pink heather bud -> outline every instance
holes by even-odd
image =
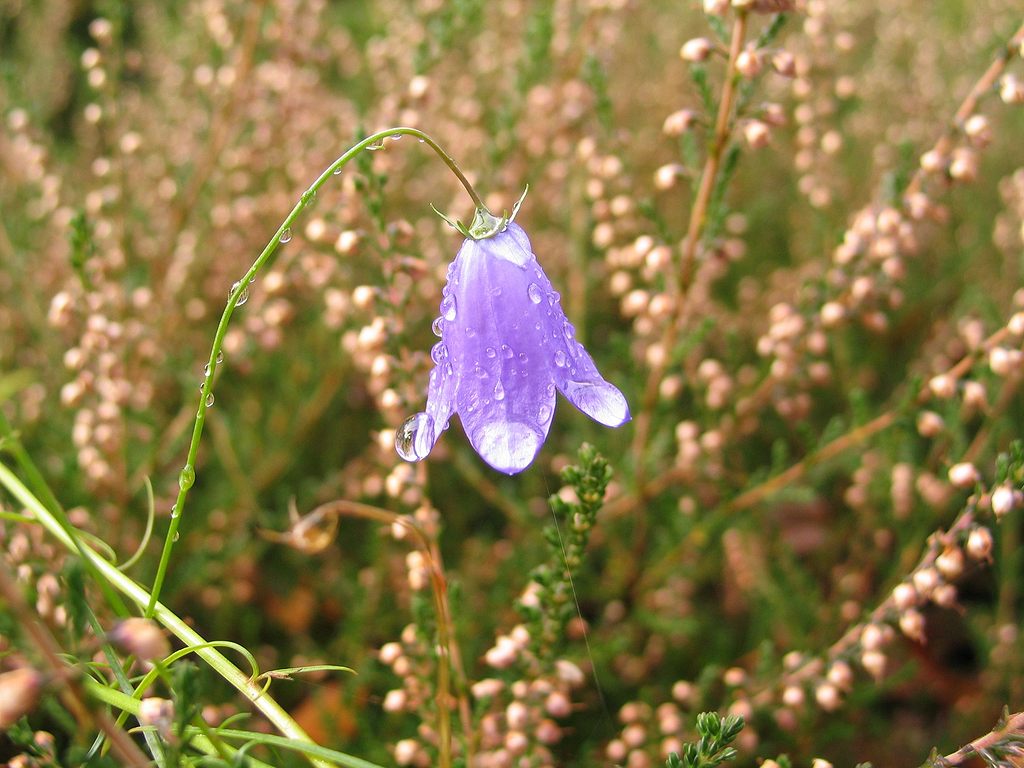
[[[525,753],[529,745],[529,740],[525,733],[517,730],[513,730],[506,733],[504,744],[509,753],[515,756],[521,755]]]
[[[390,666],[402,655],[402,646],[396,642],[390,642],[382,646],[378,653],[378,657],[381,662]]]
[[[941,554],[936,557],[935,563],[936,569],[945,579],[954,580],[963,574],[964,562],[963,552],[957,547],[946,548]]]
[[[1016,312],[1010,319],[1007,324],[1007,327],[1010,333],[1016,336],[1024,336],[1024,312]]]
[[[736,69],[743,77],[750,78],[756,77],[761,72],[762,68],[761,58],[758,52],[750,46],[740,52],[736,60]]]
[[[504,689],[504,682],[498,679],[492,678],[485,678],[474,683],[471,687],[471,692],[474,698],[478,700],[494,698]]]
[[[759,149],[768,145],[770,137],[770,130],[768,125],[760,120],[753,119],[746,122],[743,128],[744,137],[750,147],[754,149]]]
[[[561,730],[557,723],[549,719],[544,719],[538,725],[535,732],[536,737],[539,742],[546,745],[552,745],[556,744],[561,740],[562,734]]]
[[[918,432],[922,437],[933,438],[941,434],[945,427],[945,423],[942,417],[937,413],[933,411],[922,411],[918,416],[916,420],[916,425]]]
[[[787,706],[795,708],[802,706],[805,700],[805,696],[803,688],[797,685],[789,685],[783,690],[782,697],[783,703]]]
[[[833,301],[825,303],[819,312],[822,324],[825,328],[834,328],[842,322],[846,314],[846,310],[841,303]]]
[[[966,549],[969,556],[973,559],[981,561],[989,561],[991,558],[991,554],[993,546],[993,538],[991,533],[988,528],[978,527],[970,532],[966,545]]]
[[[839,707],[841,703],[841,697],[838,689],[830,683],[820,683],[815,690],[815,698],[819,706],[826,711],[833,711]]]
[[[927,173],[934,174],[942,172],[946,169],[948,159],[941,153],[933,149],[926,152],[920,158],[920,168]]]
[[[789,52],[784,50],[780,50],[773,55],[771,59],[772,68],[779,74],[788,78],[796,77],[796,70],[795,57]]]
[[[724,15],[727,11],[729,7],[729,0],[703,0],[703,8],[705,13],[709,15],[720,16]]]
[[[953,150],[952,159],[949,168],[949,173],[952,178],[958,181],[965,182],[972,182],[977,178],[978,172],[978,157],[976,152],[972,149],[965,147],[961,147]]]
[[[945,583],[937,586],[932,592],[931,599],[935,604],[946,608],[950,608],[956,606],[957,594],[957,589],[951,584]]]
[[[620,739],[614,739],[607,744],[605,752],[607,758],[617,764],[621,764],[628,752],[628,748],[624,742]]]
[[[853,670],[847,662],[839,659],[831,664],[825,678],[840,690],[846,690],[852,685],[853,679]]]
[[[568,696],[562,691],[553,691],[547,697],[544,705],[547,712],[554,717],[563,718],[571,714],[572,708],[571,702]]]
[[[935,397],[942,399],[950,399],[956,394],[957,386],[956,378],[947,374],[941,374],[931,378],[928,384],[929,389]]]
[[[529,710],[524,702],[514,701],[506,707],[506,721],[510,729],[523,729],[529,724]]]
[[[861,630],[860,643],[862,647],[868,650],[877,650],[884,646],[886,640],[884,631],[876,624],[868,624]]]
[[[732,667],[725,670],[723,674],[723,681],[727,686],[734,687],[743,685],[747,678],[746,671],[739,667]]]
[[[992,140],[992,130],[987,119],[984,115],[976,114],[967,119],[964,125],[964,131],[973,146],[980,148],[984,148],[990,144]]]
[[[925,642],[925,620],[923,614],[916,609],[912,608],[903,612],[899,619],[899,628],[907,637],[919,643]]]
[[[392,689],[385,695],[382,706],[385,711],[391,713],[397,713],[404,710],[407,702],[407,695],[405,691],[401,689]]]
[[[675,186],[677,180],[686,175],[686,171],[685,167],[677,163],[664,164],[655,171],[654,182],[655,188],[661,191],[667,190]]]
[[[635,749],[643,746],[647,738],[647,732],[645,727],[638,723],[632,723],[623,729],[622,734],[622,738],[626,745]]]
[[[698,114],[695,110],[687,109],[681,109],[672,113],[665,119],[662,129],[664,134],[671,137],[677,137],[689,131],[698,121]]]
[[[413,739],[403,739],[396,743],[394,747],[394,758],[397,764],[402,766],[411,765],[415,763],[420,752],[420,748],[418,742]]]
[[[693,62],[701,62],[706,60],[710,55],[714,48],[713,44],[709,39],[702,37],[698,37],[689,40],[682,45],[679,55],[684,61]]]
[[[21,668],[0,674],[0,730],[6,730],[34,708],[39,698],[43,680],[41,674],[30,668]]]
[[[963,400],[966,407],[975,410],[982,410],[988,407],[987,391],[985,385],[977,381],[966,381],[963,386]]]
[[[966,462],[961,462],[954,465],[949,469],[948,474],[949,481],[955,486],[959,488],[972,488],[980,479],[980,474],[973,464]]]
[[[695,690],[693,684],[687,681],[680,680],[673,684],[671,693],[674,700],[683,704],[689,704],[693,698]]]
[[[811,765],[811,768],[833,768],[833,764],[827,760],[820,758],[814,758]]]
[[[1022,360],[1022,351],[1015,349],[1011,349],[1001,346],[995,346],[989,352],[989,367],[995,374],[1001,377],[1005,377],[1011,375],[1015,370],[1020,367]]]
[[[886,665],[886,656],[881,651],[875,650],[866,650],[862,653],[860,661],[863,667],[873,678],[877,680],[881,679],[884,674]]]
[[[117,646],[124,651],[146,661],[165,658],[170,652],[170,646],[167,638],[161,628],[154,621],[139,617],[132,617],[119,622],[108,634],[108,638]]]
[[[140,700],[137,719],[141,726],[153,726],[166,737],[170,734],[170,729],[173,723],[175,710],[174,701],[157,697],[147,697]]]
[[[585,681],[585,677],[581,669],[574,663],[568,660],[560,659],[555,662],[556,674],[561,681],[567,684],[572,688],[578,687]]]
[[[1000,81],[1000,97],[1003,102],[1007,104],[1017,104],[1024,103],[1024,82],[1020,81],[1014,74],[1006,74]]]
[[[995,489],[992,493],[991,498],[991,504],[993,512],[997,519],[1001,518],[1011,511],[1014,507],[1016,503],[1015,492],[1010,486],[1004,484]]]
[[[915,606],[918,600],[918,594],[915,588],[909,583],[902,582],[893,589],[892,595],[893,601],[898,609],[903,610]]]
[[[937,569],[929,567],[925,567],[918,570],[913,574],[912,579],[919,593],[926,596],[931,594],[934,589],[939,585],[940,581]]]

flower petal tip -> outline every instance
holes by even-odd
[[[521,472],[529,466],[539,452],[545,437],[528,424],[519,422],[490,421],[483,424],[476,430],[468,435],[474,448],[484,461],[496,470],[511,475]]]
[[[564,386],[563,391],[566,397],[581,411],[600,424],[611,427],[618,427],[629,421],[631,417],[626,399],[618,388],[604,380],[593,382],[584,382],[568,381]]]

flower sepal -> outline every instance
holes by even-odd
[[[500,217],[496,216],[483,206],[477,208],[471,222],[468,227],[461,221],[441,212],[431,204],[433,211],[453,228],[469,239],[476,240],[488,239],[504,231],[515,219],[529,190],[528,184],[523,193],[513,206],[511,213],[505,212]]]

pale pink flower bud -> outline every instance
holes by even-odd
[[[978,527],[970,532],[966,545],[966,549],[971,558],[981,561],[987,561],[991,559],[991,554],[993,546],[993,538],[991,533],[988,528]]]
[[[839,707],[841,703],[841,697],[838,689],[830,683],[823,683],[818,685],[815,691],[815,698],[819,706],[826,711],[833,711]]]
[[[677,163],[664,164],[656,170],[654,178],[654,184],[657,189],[662,191],[667,190],[675,186],[677,179],[686,175],[686,171],[685,167]]]
[[[940,582],[938,572],[935,568],[927,567],[918,570],[913,574],[912,578],[914,585],[922,595],[930,595]]]
[[[865,650],[862,654],[860,660],[862,665],[869,674],[878,681],[884,674],[886,665],[886,656],[880,650]]]
[[[1016,312],[1010,319],[1007,324],[1007,327],[1010,333],[1016,336],[1024,336],[1024,312]]]
[[[554,717],[563,718],[571,714],[572,708],[570,699],[563,691],[552,691],[545,700],[545,710]]]
[[[975,485],[980,479],[980,474],[973,464],[966,462],[961,462],[952,466],[948,472],[948,478],[953,485],[959,488],[969,488]]]
[[[1001,485],[992,492],[991,499],[991,504],[993,512],[997,519],[1001,518],[1013,509],[1016,502],[1014,490],[1008,485]]]
[[[154,621],[139,617],[133,617],[122,620],[108,634],[109,639],[121,649],[146,661],[165,658],[170,652],[170,645],[166,636],[160,627]]]
[[[860,642],[862,647],[868,650],[876,650],[884,646],[885,642],[884,631],[876,624],[867,624],[861,631]]]
[[[972,182],[977,178],[978,172],[978,157],[976,152],[972,149],[965,147],[961,147],[954,150],[949,168],[949,173],[952,178],[964,182]]]
[[[535,733],[537,740],[541,743],[547,745],[553,745],[558,743],[561,739],[562,733],[557,723],[549,719],[543,719],[537,726]]]
[[[814,758],[811,765],[811,768],[833,768],[833,764],[827,760],[820,758]]]
[[[956,394],[957,383],[955,378],[947,374],[941,374],[933,377],[928,384],[930,390],[935,397],[942,399],[948,399],[952,397]]]
[[[693,62],[701,62],[706,60],[710,55],[714,47],[713,43],[705,37],[697,37],[689,40],[683,44],[680,50],[680,56],[684,61]]]
[[[849,688],[853,680],[853,670],[847,662],[839,659],[831,664],[826,675],[827,681],[842,690]]]
[[[637,748],[643,746],[647,738],[647,732],[645,727],[638,723],[632,723],[623,729],[622,736],[623,741],[631,748]]]
[[[506,709],[506,720],[510,729],[522,729],[526,727],[529,721],[529,710],[523,702],[515,701],[508,705]]]
[[[803,688],[797,685],[790,685],[783,690],[782,697],[783,703],[787,706],[795,708],[802,706],[805,700],[805,696]]]
[[[955,580],[962,574],[964,566],[964,559],[962,551],[957,547],[952,547],[945,550],[936,557],[935,564],[936,568],[943,577],[949,580]]]
[[[397,764],[402,766],[413,765],[421,751],[418,742],[413,739],[403,739],[396,743],[394,749],[394,758]]]
[[[390,666],[402,655],[402,646],[396,642],[390,642],[382,646],[378,653],[378,657],[381,662]]]
[[[915,606],[918,600],[918,595],[916,590],[910,583],[902,582],[893,589],[892,595],[893,601],[898,609],[903,610]]]
[[[42,686],[42,674],[28,667],[14,670],[0,674],[0,730],[6,730],[34,708],[38,700]]]
[[[665,119],[662,129],[664,134],[671,137],[677,137],[690,130],[698,122],[698,116],[697,112],[691,109],[681,109],[672,113]]]
[[[922,643],[925,641],[925,620],[923,614],[916,609],[912,608],[903,612],[899,619],[899,626],[904,635],[917,642]]]
[[[935,150],[929,150],[922,155],[920,159],[920,165],[923,171],[927,173],[939,173],[945,170],[948,160],[943,154]]]
[[[770,137],[770,130],[768,125],[761,120],[752,119],[745,123],[743,129],[744,137],[750,147],[754,149],[759,149],[768,145]]]
[[[931,598],[934,603],[939,606],[949,608],[955,606],[957,598],[957,590],[952,584],[947,583],[938,585],[932,593]]]
[[[1000,81],[1000,97],[1003,102],[1007,104],[1015,104],[1024,103],[1024,82],[1020,81],[1014,74],[1006,74]]]
[[[407,695],[405,691],[401,689],[392,689],[385,695],[382,706],[385,711],[391,713],[397,713],[404,710],[407,700]]]
[[[924,437],[933,438],[941,434],[945,427],[945,423],[942,417],[937,413],[933,411],[922,411],[918,416],[916,420],[916,426],[919,434]]]
[[[727,12],[729,5],[729,0],[703,0],[703,8],[705,13],[709,15],[722,16]]]
[[[780,50],[773,55],[771,61],[772,68],[779,74],[785,77],[790,78],[795,77],[796,73],[795,57],[789,52],[784,50]]]
[[[736,60],[736,69],[743,77],[750,78],[756,77],[761,71],[763,66],[760,55],[753,47],[748,47],[740,52]]]
[[[614,739],[607,744],[605,752],[607,758],[617,764],[621,763],[625,758],[629,749],[621,739]]]
[[[971,143],[978,148],[983,148],[989,145],[992,139],[992,130],[986,117],[980,114],[974,114],[964,123],[964,131]]]

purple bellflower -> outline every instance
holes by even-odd
[[[435,365],[430,374],[426,410],[409,418],[396,433],[396,450],[406,460],[417,461],[425,458],[456,412],[475,451],[494,469],[512,475],[528,467],[539,452],[551,426],[557,389],[580,410],[601,424],[616,428],[631,419],[624,394],[602,377],[561,307],[560,297],[537,262],[525,230],[510,220],[479,211],[472,230],[456,225],[467,237],[449,270],[434,331],[441,339],[430,351]]]

